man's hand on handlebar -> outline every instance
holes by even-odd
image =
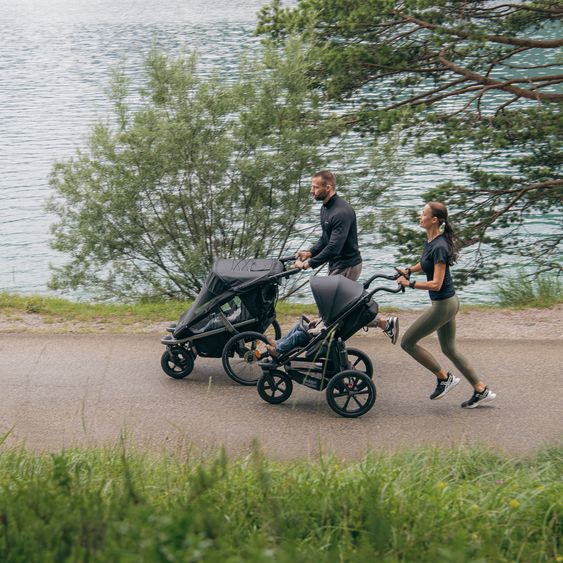
[[[297,259],[292,267],[297,268],[305,270],[309,268],[309,262],[305,260],[306,261],[301,260]]]
[[[301,250],[297,252],[295,256],[297,260],[303,262],[308,259],[312,257],[312,253],[309,251],[305,250]]]

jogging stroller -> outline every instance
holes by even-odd
[[[260,363],[263,374],[256,385],[260,397],[267,402],[274,404],[282,403],[290,397],[295,382],[319,391],[326,389],[326,398],[330,407],[341,416],[351,418],[361,416],[371,409],[376,399],[376,389],[372,380],[373,368],[369,357],[360,350],[346,348],[345,342],[360,329],[367,326],[377,315],[378,305],[371,297],[378,291],[397,293],[405,290],[401,285],[394,289],[382,286],[367,292],[371,283],[378,278],[396,280],[398,275],[389,276],[377,274],[362,285],[342,276],[312,277],[310,283],[313,295],[325,327],[302,348],[297,348],[281,354],[275,360]]]
[[[262,372],[256,363],[266,352],[267,337],[264,333],[269,329],[275,338],[281,337],[281,330],[276,319],[275,305],[278,297],[278,288],[282,279],[301,271],[297,269],[285,270],[285,263],[294,260],[294,255],[279,259],[219,259],[214,263],[212,270],[193,304],[182,316],[179,321],[166,329],[171,333],[160,341],[167,347],[161,358],[161,367],[166,374],[175,379],[183,379],[191,373],[197,356],[221,358],[226,372],[233,380],[243,385],[255,385]]]

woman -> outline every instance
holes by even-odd
[[[433,400],[441,398],[459,383],[460,379],[442,368],[431,353],[417,343],[433,332],[437,331],[442,352],[448,357],[474,388],[474,393],[470,399],[462,403],[462,408],[473,408],[494,400],[496,396],[479,378],[472,367],[456,348],[456,315],[459,309],[459,301],[454,288],[449,268],[455,261],[457,257],[458,240],[448,220],[447,206],[439,202],[429,202],[422,210],[418,224],[427,232],[427,241],[420,260],[416,265],[399,271],[402,275],[397,279],[400,284],[413,289],[428,290],[432,305],[408,328],[401,341],[402,348],[421,364],[437,376],[437,386],[429,398]],[[422,271],[426,274],[427,281],[409,281],[411,274]]]

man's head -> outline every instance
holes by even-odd
[[[311,185],[311,193],[315,200],[325,203],[336,193],[336,179],[334,174],[327,170],[322,170],[313,175]]]

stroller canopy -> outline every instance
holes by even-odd
[[[283,272],[284,268],[281,261],[274,259],[218,259],[214,264],[212,269],[192,306],[185,314],[178,325],[179,328],[189,324],[205,312],[206,306],[220,296],[238,295],[251,314],[261,319],[273,316],[271,311],[277,298],[277,286],[273,283],[267,284],[270,277],[276,274]]]
[[[233,259],[218,259],[214,264],[212,271],[205,284],[214,293],[219,294],[243,282],[250,282],[258,280],[283,272],[283,265],[279,260],[271,259],[245,259],[241,260]]]
[[[328,325],[335,321],[347,308],[356,302],[362,297],[365,291],[362,285],[341,275],[335,275],[333,276],[317,276],[311,277],[310,282],[311,287],[314,298],[324,323]]]

